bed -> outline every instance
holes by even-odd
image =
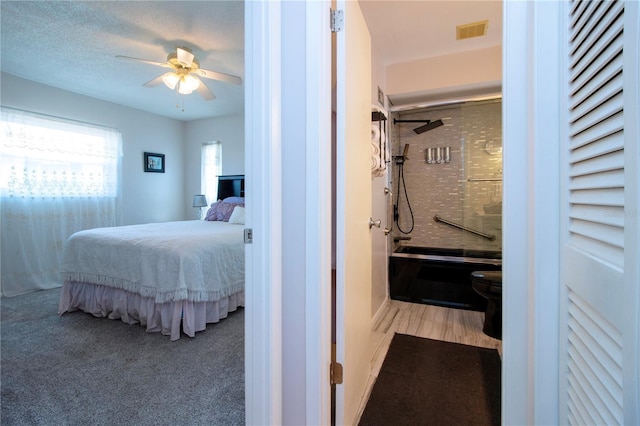
[[[86,230],[75,233],[66,242],[59,275],[63,285],[59,307],[59,315],[79,310],[100,317],[119,319],[128,324],[141,324],[149,332],[159,332],[173,340],[179,339],[182,332],[191,337],[205,329],[207,324],[217,322],[244,305],[244,177],[240,175],[219,177],[219,200],[211,204],[205,220],[194,220],[134,225]]]

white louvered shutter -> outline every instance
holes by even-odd
[[[562,143],[564,176],[561,274],[564,287],[561,311],[566,320],[562,329],[561,423],[581,425],[604,425],[629,424],[638,420],[638,362],[638,241],[638,130],[638,91],[637,40],[629,40],[637,35],[637,6],[624,1],[573,1],[567,7],[568,44],[567,49],[567,96],[566,100],[568,124]]]

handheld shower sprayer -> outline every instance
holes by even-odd
[[[405,144],[404,149],[402,155],[398,156],[394,156],[395,161],[397,165],[403,164],[407,159],[408,161],[408,156],[407,158],[409,148],[409,144]]]
[[[412,232],[415,223],[406,188],[406,184],[404,178],[404,163],[408,158],[409,144],[405,144],[402,155],[394,157],[398,172],[398,177],[397,200],[395,205],[393,214],[394,220],[397,224],[398,230],[403,234],[408,234]],[[410,228],[407,230],[402,229],[400,224],[399,205],[401,198],[400,185],[402,185],[408,209],[410,214],[411,222]]]

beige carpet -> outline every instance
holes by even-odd
[[[1,316],[0,364],[1,382],[1,425],[244,425],[244,309],[239,309],[217,324],[212,324],[192,338],[183,335],[179,341],[171,342],[168,336],[146,333],[145,328],[78,312],[57,316],[60,288],[9,298],[2,298],[0,302]]]

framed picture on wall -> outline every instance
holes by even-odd
[[[163,154],[144,152],[144,171],[148,172],[165,173],[165,155]]]

